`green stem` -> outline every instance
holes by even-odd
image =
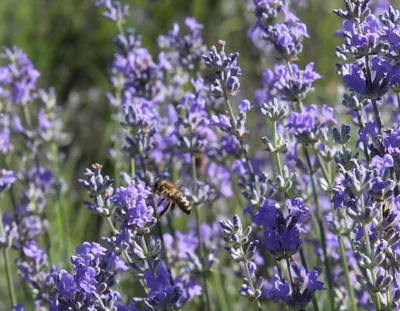
[[[60,233],[63,244],[63,253],[64,259],[69,258],[70,254],[70,243],[69,238],[70,234],[69,225],[64,205],[62,204],[63,200],[60,187],[57,188],[55,207],[57,218],[58,225],[62,232]],[[57,144],[52,144],[52,154],[55,155],[53,160],[55,177],[59,182],[61,177],[61,172],[59,158],[58,153],[59,155],[59,149]],[[69,260],[66,260],[66,264],[69,268],[71,264]]]
[[[131,161],[131,177],[134,179],[136,176],[135,164],[135,160],[134,156],[132,156]],[[145,170],[143,173],[146,174]]]
[[[307,271],[309,271],[307,261],[304,252],[303,247],[301,247],[299,252],[300,254],[301,262],[303,266],[306,270]],[[315,311],[319,311],[318,300],[315,294],[312,299],[313,306]]]
[[[322,211],[319,204],[318,194],[316,185],[315,176],[313,171],[309,154],[306,147],[303,146],[305,156],[310,172],[311,183],[312,187],[312,191],[314,204],[316,208],[316,214],[320,236],[321,245],[323,250],[324,256],[324,261],[326,272],[328,284],[329,297],[330,307],[332,311],[335,310],[335,306],[334,297],[332,276],[330,262],[327,250],[325,232],[324,224],[323,220]]]
[[[272,153],[274,153],[274,156],[277,169],[279,175],[283,176],[282,169],[279,154],[276,150]],[[277,136],[277,122],[275,121],[272,122],[273,130],[273,146],[275,150],[277,147],[278,142],[277,141],[278,137]]]
[[[371,257],[371,248],[368,230],[367,224],[363,223],[362,226],[363,226],[363,230],[365,242],[366,254],[370,259]],[[381,310],[380,299],[379,300],[379,295],[378,291],[373,293],[373,298],[376,309],[377,310]],[[360,197],[360,204],[362,212],[363,214],[365,210],[365,204],[363,194],[361,194]],[[370,268],[371,276],[374,286],[376,281],[376,276],[374,268]]]
[[[156,276],[155,271],[152,260],[150,257],[149,251],[147,245],[144,235],[141,236],[142,248],[143,248],[145,257],[146,257],[148,266],[153,276]]]
[[[287,267],[289,278],[289,279],[291,286],[292,292],[294,289],[294,281],[291,269],[291,264],[290,266],[289,258],[285,258],[285,260]]]
[[[196,223],[196,230],[199,241],[200,259],[202,264],[202,268],[204,269],[205,259],[204,249],[204,245],[200,230],[200,215],[199,211],[200,205],[196,204],[194,208]],[[192,189],[193,195],[197,195],[197,176],[193,146],[193,136],[191,139],[191,147],[190,149],[191,165]],[[208,311],[212,311],[211,306],[209,294],[207,285],[207,281],[206,274],[202,270],[202,275],[205,298]]]
[[[338,237],[339,247],[341,262],[344,272],[345,279],[348,291],[350,300],[350,311],[357,311],[357,306],[355,298],[353,286],[352,286],[350,278],[348,265],[347,260],[345,254],[345,250],[343,241],[341,236],[337,235]]]
[[[345,255],[345,250],[342,238],[339,234],[336,234],[338,238],[340,255],[341,262],[342,266],[344,269],[345,278],[350,300],[350,311],[357,311],[357,306],[355,298],[354,290],[350,280],[350,278],[348,266],[347,259]],[[327,177],[327,183],[331,184],[332,182],[332,171],[331,166],[328,162]],[[335,220],[336,216],[336,212],[332,203],[331,206],[333,220]],[[330,199],[332,199],[332,192],[330,195]],[[321,161],[321,158],[317,160]]]
[[[23,106],[23,111],[26,123],[30,129],[32,126],[32,121],[30,113],[27,105],[25,103]]]
[[[225,287],[223,283],[222,284],[221,276],[219,272],[215,273],[213,273],[214,286],[217,294],[220,307],[222,311],[228,311],[232,309],[229,305],[227,300],[226,297]]]
[[[16,299],[14,286],[13,277],[10,264],[8,251],[9,249],[9,245],[5,245],[2,250],[3,254],[4,262],[5,263],[6,277],[10,301],[12,306],[16,304]],[[3,225],[2,218],[0,218],[0,234],[1,236],[5,236],[4,226]]]
[[[109,217],[104,217],[109,225],[111,229],[114,234],[119,234],[118,230],[117,230]],[[122,254],[127,263],[132,264],[133,262],[133,261],[130,257],[127,251],[125,250],[124,251],[123,249]],[[144,283],[143,280],[139,280],[139,281],[145,292],[147,294],[149,290],[148,289]]]
[[[374,113],[377,123],[378,128],[380,135],[383,135],[383,124],[380,116],[379,111],[376,100],[370,100],[372,101],[372,105],[373,107]]]
[[[223,88],[224,102],[228,109],[230,121],[234,134],[238,141],[239,142],[240,150],[246,163],[249,172],[250,180],[257,193],[259,192],[253,167],[252,166],[251,162],[244,145],[242,139],[239,135],[238,130],[236,123],[236,119],[226,91],[225,87]],[[221,76],[222,84],[225,85],[225,77],[223,72],[222,71]]]
[[[253,292],[255,292],[255,288],[253,282],[250,271],[249,270],[247,263],[248,263],[246,259],[243,263],[245,268],[246,273],[249,284],[250,287]],[[258,309],[260,311],[262,310],[262,308],[259,300],[258,299],[256,300]],[[243,249],[243,247],[240,248],[242,252],[243,258],[245,258],[245,253]]]
[[[398,108],[400,114],[400,92],[398,93],[396,93]]]
[[[100,296],[100,295],[95,292],[93,292],[93,293],[97,300],[100,305],[101,310],[107,310],[107,309],[102,300]]]
[[[357,117],[360,129],[364,128],[364,126],[365,126],[361,116],[361,113],[358,109],[357,112]],[[369,155],[367,143],[364,143],[363,141],[364,148],[364,152],[366,160],[369,164],[370,160],[370,156]]]
[[[329,179],[329,174],[322,160],[320,155],[316,149],[315,144],[313,144],[312,147],[319,164],[322,170],[322,171],[324,178],[328,184],[330,190],[331,185],[330,178]]]
[[[51,240],[50,234],[48,228],[47,228],[44,233],[44,237],[46,248],[46,253],[47,251],[49,265],[52,266],[54,261],[53,260],[53,256],[52,251],[53,249],[52,244],[53,244]],[[44,219],[48,219],[48,217],[46,216],[44,216]]]

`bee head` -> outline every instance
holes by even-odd
[[[161,181],[162,180],[158,178],[154,180],[150,183],[151,189],[152,187],[153,192],[157,192],[159,189]]]

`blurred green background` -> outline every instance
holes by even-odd
[[[110,110],[105,103],[103,93],[108,87],[107,69],[112,59],[115,48],[111,41],[116,32],[115,24],[101,17],[101,9],[94,7],[95,0],[0,0],[0,44],[7,46],[17,45],[28,55],[41,73],[40,86],[45,88],[55,86],[58,96],[58,101],[66,110],[68,123],[67,128],[74,136],[72,154],[79,158],[80,167],[75,167],[74,171],[80,171],[94,161],[104,163],[108,144],[101,139],[109,139],[103,134],[111,115]],[[172,27],[174,22],[181,24],[186,16],[194,16],[199,22],[204,24],[204,41],[206,45],[213,45],[220,39],[227,41],[227,52],[240,51],[239,63],[243,69],[242,87],[244,96],[251,99],[263,69],[259,64],[259,56],[251,47],[251,43],[247,36],[247,32],[254,22],[253,13],[246,10],[245,0],[125,0],[131,7],[132,17],[127,24],[143,36],[143,45],[156,55],[157,51],[156,41],[158,34],[166,34]],[[317,96],[319,101],[332,100],[336,91],[335,62],[335,46],[339,41],[332,36],[341,24],[341,20],[332,13],[332,9],[342,6],[342,1],[309,0],[307,6],[295,8],[296,14],[306,23],[311,37],[304,42],[304,50],[298,63],[302,65],[311,61],[315,61],[317,71],[323,75],[324,79],[319,81]],[[99,139],[92,139],[94,134]]]
[[[116,32],[115,25],[101,17],[101,10],[93,5],[96,0],[71,0],[67,1],[57,0],[1,0],[0,5],[0,12],[2,27],[0,27],[0,39],[2,45],[17,45],[28,54],[42,74],[41,86],[52,85],[56,87],[60,101],[65,102],[73,91],[80,91],[95,87],[103,89],[107,88],[107,67],[111,60],[114,49],[111,40]],[[128,24],[143,35],[143,44],[156,54],[156,39],[159,34],[166,34],[175,21],[181,24],[186,16],[194,16],[199,22],[204,24],[204,40],[207,45],[215,44],[219,38],[228,42],[228,50],[241,52],[240,63],[244,68],[250,68],[251,72],[244,71],[247,76],[256,78],[261,68],[251,68],[252,59],[257,56],[250,51],[250,43],[245,34],[254,21],[253,15],[245,9],[245,0],[127,0],[123,2],[131,5],[132,17]],[[334,8],[341,7],[342,1],[309,0],[307,6],[295,8],[296,13],[307,25],[311,38],[305,41],[304,51],[301,55],[301,63],[315,61],[319,72],[328,79],[324,81],[325,85],[334,80],[335,72],[334,48],[338,41],[332,36],[342,22],[332,12]],[[254,86],[257,80],[246,81],[246,86]]]
[[[101,17],[101,9],[94,6],[94,0],[0,0],[0,42],[2,46],[18,46],[28,55],[42,75],[39,84],[44,88],[54,86],[58,95],[58,101],[65,109],[66,130],[72,134],[72,142],[63,150],[67,156],[64,169],[66,181],[71,185],[65,203],[69,216],[68,222],[73,223],[70,234],[72,248],[86,240],[95,241],[99,239],[99,228],[101,220],[88,213],[81,202],[85,192],[79,188],[76,180],[83,177],[84,168],[96,162],[105,164],[105,174],[113,175],[113,169],[107,159],[107,151],[110,146],[110,138],[111,108],[107,106],[103,93],[109,89],[107,68],[112,60],[115,48],[111,41],[117,32],[115,24]],[[158,52],[156,41],[158,35],[167,33],[175,22],[182,25],[185,16],[192,16],[204,25],[203,36],[206,46],[215,45],[219,38],[227,42],[227,52],[240,52],[239,64],[242,68],[242,89],[245,97],[252,99],[254,90],[259,86],[258,81],[264,68],[260,65],[260,56],[254,50],[247,36],[247,32],[254,22],[253,13],[246,10],[245,0],[126,0],[122,2],[131,5],[132,18],[128,22],[128,26],[136,29],[142,36],[144,45],[156,56]],[[311,61],[315,62],[316,70],[324,77],[317,82],[315,94],[307,99],[308,103],[322,103],[331,104],[337,101],[337,88],[335,48],[340,42],[333,34],[341,25],[341,20],[331,12],[335,8],[343,7],[343,0],[308,0],[306,6],[295,7],[294,11],[308,27],[310,38],[304,41],[304,48],[298,63],[302,66]],[[5,292],[4,284],[0,281],[0,302]],[[391,3],[398,9],[400,0],[395,0]]]

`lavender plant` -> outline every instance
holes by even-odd
[[[112,178],[105,174],[109,166],[94,163],[77,182],[89,198],[82,202],[85,213],[98,220],[98,241],[80,241],[72,254],[69,248],[69,218],[64,209],[68,187],[63,179],[63,162],[59,148],[69,142],[54,92],[41,90],[37,85],[40,74],[25,54],[16,48],[4,50],[5,65],[0,68],[0,153],[2,157],[0,176],[1,211],[0,240],[8,298],[8,310],[112,310],[116,311],[157,310],[352,310],[400,311],[399,265],[400,229],[398,219],[400,207],[400,124],[399,39],[400,13],[395,7],[367,0],[343,0],[343,7],[332,12],[342,20],[342,27],[335,34],[344,42],[336,48],[336,69],[344,91],[338,94],[338,106],[312,102],[313,93],[325,79],[317,70],[318,60],[301,66],[304,41],[310,37],[307,27],[291,10],[308,5],[292,1],[262,0],[244,1],[254,15],[248,43],[270,67],[263,70],[253,100],[241,88],[246,78],[238,52],[230,52],[230,43],[221,40],[207,49],[202,34],[203,26],[193,17],[184,18],[185,29],[178,24],[157,39],[158,56],[143,46],[139,31],[128,28],[132,9],[119,1],[99,0],[95,4],[115,27],[117,33],[113,41],[116,51],[109,68],[110,89],[105,95],[113,114],[110,129],[109,161],[113,163]],[[169,187],[155,188],[155,180],[168,180]],[[190,203],[182,213],[182,201]]]

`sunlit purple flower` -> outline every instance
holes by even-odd
[[[365,20],[361,23],[354,23],[351,21],[344,20],[343,25],[343,32],[340,34],[344,37],[345,43],[345,48],[340,50],[339,53],[350,53],[352,57],[356,59],[363,57],[367,55],[374,55],[383,49],[385,45],[381,37],[383,33],[379,19],[373,15],[368,15]]]
[[[27,311],[23,306],[22,304],[17,304],[13,306],[12,311]]]
[[[393,68],[391,64],[377,56],[372,57],[370,66],[371,70],[371,81],[368,80],[365,64],[363,63],[356,63],[348,65],[339,66],[339,74],[342,78],[344,83],[350,90],[358,93],[366,98],[377,100],[382,98],[387,93],[389,86],[389,82],[392,74]]]
[[[146,284],[150,291],[149,291],[147,300],[149,304],[157,309],[161,309],[162,310],[174,308],[177,304],[182,295],[182,291],[179,286],[175,286],[170,283],[170,277],[164,265],[159,264],[156,270],[154,276],[149,269],[144,272],[144,276]]]
[[[316,105],[312,105],[305,108],[303,112],[298,113],[298,112],[291,111],[288,118],[286,126],[291,134],[295,135],[297,139],[301,142],[306,143],[315,142],[320,139],[327,137],[331,125],[335,125],[337,122],[334,116],[334,109],[330,107],[324,105],[321,110],[323,111],[320,113]]]
[[[164,234],[164,240],[165,246],[168,251],[167,254],[170,258],[172,262],[176,260],[184,260],[188,258],[188,254],[195,254],[195,252],[198,247],[199,243],[197,235],[193,232],[184,233],[179,231],[175,233],[174,237],[170,234]]]
[[[9,128],[1,127],[0,132],[0,154],[4,155],[10,153],[14,148],[11,142],[10,132]]]
[[[286,204],[290,211],[289,215],[285,218],[280,208],[276,205],[272,204],[265,200],[257,213],[254,215],[253,222],[258,225],[263,226],[264,232],[264,240],[263,244],[272,255],[279,260],[284,258],[288,258],[296,253],[300,249],[302,242],[300,239],[300,230],[302,230],[300,220],[304,217],[309,217],[308,208],[305,207],[303,202],[300,198],[293,200],[287,200],[287,204]]]
[[[37,186],[42,189],[44,193],[47,193],[52,186],[53,186],[55,182],[51,171],[43,167],[34,167],[30,170],[29,175],[29,180],[35,184]]]
[[[5,191],[10,188],[12,184],[16,182],[17,178],[14,175],[13,171],[9,170],[1,169],[0,172],[0,193]]]
[[[152,207],[148,205],[146,200],[150,197],[151,192],[144,183],[136,183],[133,179],[127,187],[121,187],[117,188],[114,198],[115,211],[116,215],[122,222],[123,226],[127,226],[128,228],[132,228],[141,232],[149,230],[156,223],[156,219],[153,216],[154,211]]]
[[[51,304],[50,310],[55,311],[61,311],[63,307],[73,307],[77,304],[86,310],[94,309],[100,306],[112,306],[120,304],[121,299],[119,294],[110,288],[116,284],[117,274],[122,271],[126,271],[127,267],[123,263],[115,254],[109,252],[98,244],[94,243],[84,242],[80,247],[76,248],[76,255],[71,257],[74,273],[70,274],[63,270],[51,274],[51,282],[56,289],[55,294],[49,297]]]
[[[102,12],[102,14],[105,18],[118,23],[120,24],[124,23],[126,18],[130,15],[129,9],[129,5],[123,5],[120,1],[110,0],[97,0],[95,3],[96,6],[101,6],[106,10]]]
[[[3,57],[9,62],[6,66],[0,68],[2,79],[0,79],[0,93],[3,98],[11,100],[12,103],[21,104],[26,104],[32,101],[36,87],[36,83],[40,75],[40,74],[34,67],[30,59],[20,50],[15,47],[11,49],[4,48],[3,53]]]
[[[44,250],[39,248],[35,241],[28,241],[22,248],[22,258],[17,258],[15,262],[18,269],[17,271],[23,281],[29,288],[35,300],[35,307],[39,309],[47,305],[48,298],[52,288],[50,278],[50,272],[48,270],[48,265],[49,267],[47,256]]]
[[[201,56],[205,53],[206,48],[203,43],[201,32],[203,25],[198,23],[194,17],[185,17],[185,25],[189,31],[185,34],[181,35],[179,33],[180,29],[178,24],[174,24],[173,29],[165,36],[158,36],[158,45],[165,50],[165,54],[168,60],[175,66],[179,64],[185,68],[193,69],[197,69],[201,60]]]
[[[263,39],[265,40],[274,47],[274,51],[278,60],[284,60],[291,61],[296,59],[298,54],[302,51],[303,47],[302,43],[303,39],[309,37],[306,25],[298,21],[289,21],[284,23],[266,27],[263,34]]]

